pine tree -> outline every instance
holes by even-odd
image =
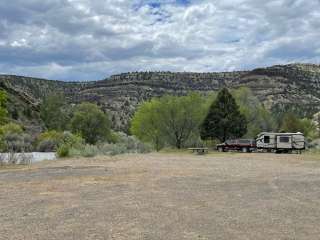
[[[244,115],[240,113],[239,107],[233,97],[225,87],[219,93],[216,99],[213,103],[210,108],[207,116],[201,126],[201,138],[205,140],[212,139],[217,139],[223,142],[230,138],[235,138],[240,137],[246,134],[247,130],[247,121]]]

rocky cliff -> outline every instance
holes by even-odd
[[[313,114],[320,111],[320,65],[306,64],[291,64],[289,65],[281,65],[247,71],[214,73],[195,73],[183,72],[179,73],[165,72],[138,72],[115,75],[101,81],[87,82],[65,82],[16,76],[10,76],[4,75],[0,76],[0,87],[6,89],[12,97],[18,98],[20,102],[27,106],[32,106],[36,116],[37,109],[42,100],[46,95],[58,92],[63,92],[66,96],[70,103],[78,103],[84,101],[96,102],[111,116],[113,124],[116,129],[124,129],[128,126],[128,122],[139,103],[152,97],[159,96],[166,94],[182,95],[192,91],[198,91],[204,93],[217,90],[222,87],[237,88],[241,86],[248,86],[264,104],[268,108],[274,111],[284,111],[289,109],[294,111],[303,116]]]

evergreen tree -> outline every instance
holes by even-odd
[[[216,99],[211,106],[207,115],[207,116],[201,126],[201,138],[205,140],[211,139],[215,138],[223,142],[230,138],[235,138],[243,136],[247,131],[247,121],[244,115],[240,113],[239,107],[233,97],[225,87],[219,93]]]

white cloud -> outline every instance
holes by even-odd
[[[142,70],[203,71],[219,71],[249,69],[274,64],[303,61],[307,62],[320,63],[319,50],[320,0],[273,0],[269,1],[245,0],[195,0],[191,1],[155,0],[50,0],[10,0],[12,1],[0,3],[0,72],[68,80],[90,80],[99,79],[114,73]]]

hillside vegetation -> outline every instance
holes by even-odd
[[[87,82],[65,82],[16,76],[0,75],[0,88],[6,90],[9,96],[10,106],[8,110],[11,117],[36,131],[42,125],[39,115],[40,105],[45,96],[61,93],[65,95],[68,103],[78,103],[86,101],[95,103],[108,113],[111,119],[113,129],[127,131],[132,117],[137,106],[142,102],[149,99],[167,94],[178,95],[185,95],[191,91],[198,91],[205,94],[226,87],[235,89],[242,86],[249,87],[267,109],[279,114],[289,111],[293,111],[301,117],[309,117],[320,111],[320,66],[308,64],[291,64],[289,65],[281,65],[247,71],[215,73],[199,73],[145,72],[126,73],[115,75],[101,81]]]

